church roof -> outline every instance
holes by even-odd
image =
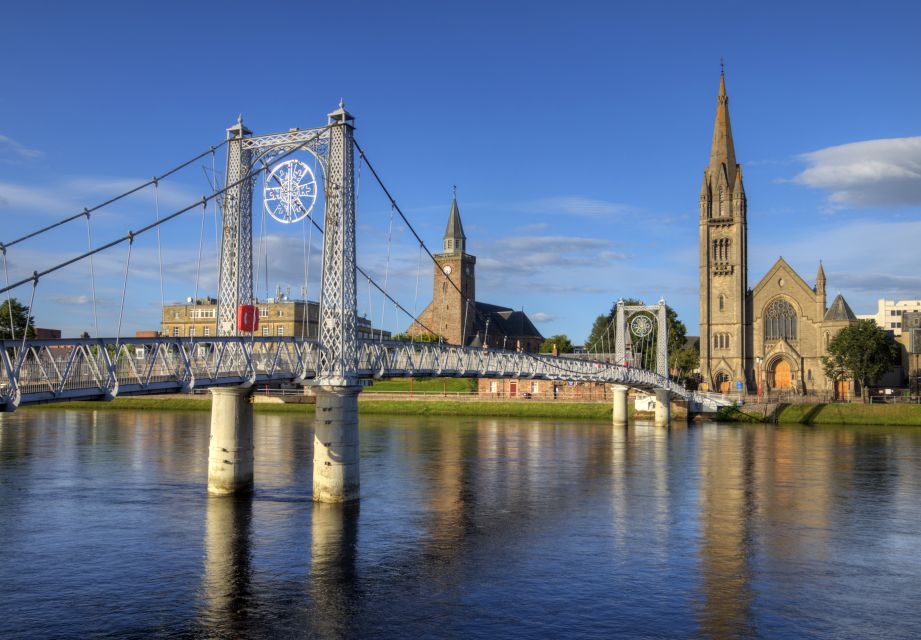
[[[446,239],[465,240],[466,238],[463,229],[455,195],[452,199],[452,203],[449,215],[449,218],[445,232],[444,237]]]
[[[857,319],[855,315],[841,294],[838,294],[829,308],[824,317],[824,321],[856,321]]]
[[[475,304],[476,314],[474,331],[476,336],[487,332],[486,324],[488,319],[489,324],[488,333],[492,335],[500,334],[509,337],[534,337],[543,339],[542,335],[525,313],[508,308],[477,301]]]

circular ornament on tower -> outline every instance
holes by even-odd
[[[282,223],[287,224],[298,222],[308,216],[315,204],[317,196],[317,183],[313,172],[308,165],[299,160],[288,160],[275,166],[266,178],[264,189],[264,203],[267,210],[274,219]]]

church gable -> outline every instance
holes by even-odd
[[[768,301],[779,296],[783,296],[792,300],[804,316],[812,316],[816,300],[816,292],[806,282],[781,256],[766,274],[755,286],[751,295],[753,303],[752,308],[755,318],[762,316],[762,309]],[[823,318],[814,318],[815,322],[820,322]]]

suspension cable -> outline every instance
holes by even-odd
[[[390,214],[387,242],[387,254],[384,281],[384,288],[387,288],[389,280],[389,274],[391,254],[391,249],[393,225],[393,212],[396,204],[392,204]],[[383,329],[385,313],[385,307],[386,301],[382,299],[381,324],[380,337],[380,341],[383,341]]]
[[[172,213],[135,231],[130,231],[126,234],[94,249],[81,254],[35,274],[41,277],[57,271],[91,256],[111,248],[158,227],[198,207],[201,203],[216,199],[230,190],[259,175],[265,169],[259,168],[251,171],[239,179],[208,195],[196,202]],[[317,130],[315,134],[282,154],[277,158],[280,160],[296,152],[319,137],[329,129],[331,124]],[[0,289],[0,294],[29,282],[33,278],[26,278]],[[86,215],[85,211],[79,215]]]
[[[416,281],[414,302],[413,313],[414,317],[417,316],[419,288],[421,271],[422,257],[422,247],[420,244],[419,251],[419,256],[417,262],[417,268]],[[415,341],[415,334],[413,337],[413,341]]]
[[[157,226],[156,234],[160,287],[161,310],[165,308],[163,269],[160,228]],[[156,207],[156,219],[159,220],[160,216],[159,193],[159,182],[154,178],[155,205]]]
[[[44,233],[116,202],[149,186],[153,185],[186,167],[226,144],[227,139],[215,146],[211,146],[204,152],[158,176],[154,177],[146,182],[92,207],[86,208],[79,213],[60,220],[47,226],[5,243],[0,243],[1,247],[9,247]]]
[[[200,278],[203,250],[203,243],[205,223],[207,208],[207,201],[202,201],[202,211],[200,229],[200,234],[198,250],[198,255],[194,293],[193,305],[198,305],[198,298]],[[194,344],[194,335],[190,335],[190,346]],[[192,324],[192,329],[194,329],[194,320]]]
[[[97,303],[97,298],[95,280],[94,260],[92,254],[89,257],[90,276],[93,307],[93,315],[94,337],[99,337]],[[91,228],[90,215],[86,214],[86,219],[87,235],[88,251],[92,251],[92,232]]]
[[[129,231],[129,236],[127,254],[125,265],[125,271],[122,296],[119,313],[116,334],[116,345],[115,358],[118,359],[118,351],[121,335],[120,335],[126,299],[130,265],[133,243],[133,235]]]
[[[12,308],[12,300],[10,292],[7,290],[7,304],[9,313],[11,338],[12,340],[16,340],[15,333],[15,329]],[[5,277],[7,287],[9,284],[9,280],[7,260],[7,253],[5,247],[0,247],[0,251],[2,251]]]

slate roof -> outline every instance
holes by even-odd
[[[444,236],[445,239],[465,240],[466,238],[462,225],[456,198],[453,198],[448,221]]]
[[[851,309],[841,294],[838,294],[829,308],[824,317],[824,321],[857,321],[856,316]]]
[[[509,337],[535,337],[543,340],[543,336],[524,312],[482,302],[477,301],[475,305],[476,313],[474,329],[474,336],[470,346],[481,346],[481,336],[486,334],[487,319],[489,323],[488,332],[490,336],[499,334]]]

